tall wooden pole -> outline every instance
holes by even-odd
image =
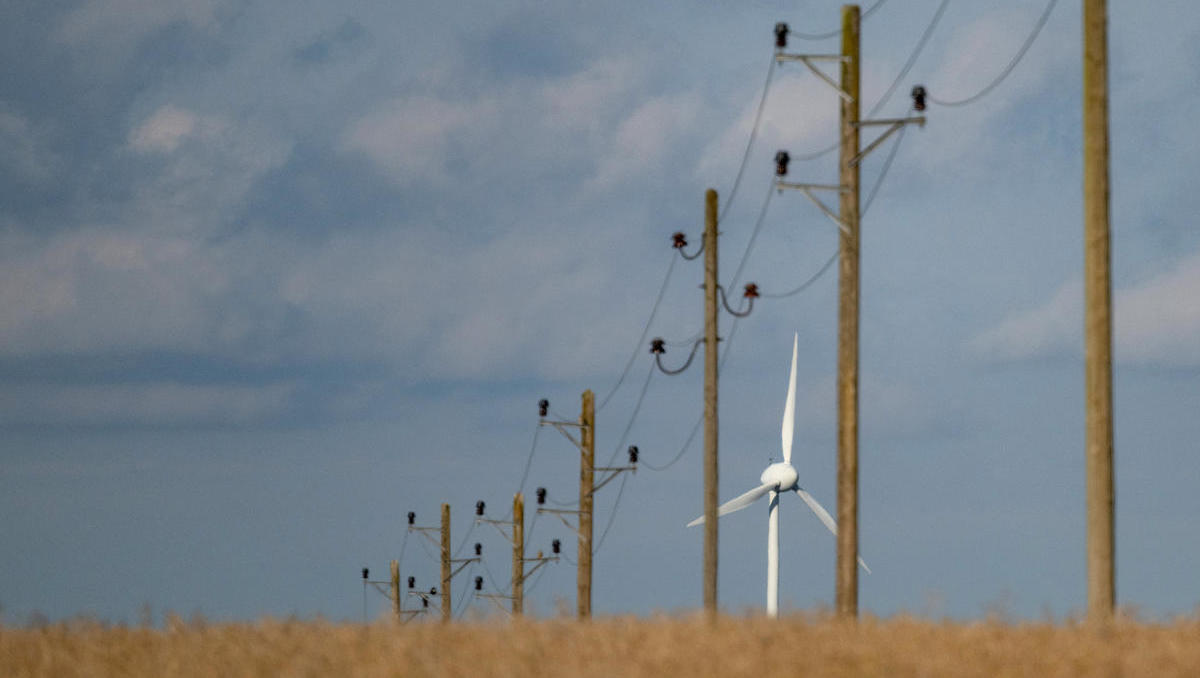
[[[441,584],[442,618],[443,622],[450,622],[452,618],[451,571],[451,561],[450,506],[444,503],[441,507]]]
[[[591,617],[593,509],[595,442],[595,427],[594,394],[590,389],[582,393],[582,405],[579,423],[581,427],[581,450],[579,536],[577,582],[577,595],[578,617],[583,620]]]
[[[704,528],[704,606],[709,615],[716,615],[718,608],[718,445],[718,308],[717,291],[718,269],[718,196],[716,190],[708,189],[705,196],[705,227],[703,241],[705,256],[704,272],[705,308],[705,375],[704,398]]]
[[[513,505],[513,527],[512,584],[512,613],[514,617],[523,615],[524,559],[524,509],[523,496],[520,492],[514,496]]]
[[[402,612],[399,564],[399,560],[392,560],[390,564],[390,591],[392,603],[393,613],[399,622],[402,618]]]
[[[840,219],[846,229],[840,236],[837,405],[838,419],[837,521],[838,525],[836,579],[836,612],[840,617],[856,618],[858,606],[857,552],[858,535],[858,418],[860,244],[859,213],[859,168],[853,159],[859,154],[859,77],[860,13],[857,5],[845,5],[842,11],[842,45],[841,86],[848,99],[842,99],[840,114]]]
[[[1104,623],[1112,618],[1115,604],[1113,440],[1111,356],[1111,294],[1109,216],[1110,195],[1109,172],[1106,0],[1085,0],[1083,7],[1084,52],[1083,67],[1085,298],[1086,477],[1088,605],[1089,618]]]

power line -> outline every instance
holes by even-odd
[[[942,0],[942,1],[905,64],[884,94],[869,112],[867,118],[874,117],[890,98],[899,84],[908,73],[923,50],[949,4],[950,0]]]
[[[609,519],[607,524],[596,544],[593,549],[593,554],[597,553],[602,546],[609,531],[612,527],[615,521],[616,513],[622,497],[625,487],[627,476],[622,476],[621,483],[617,495],[610,513]]]
[[[842,31],[841,28],[824,33],[814,34],[793,31],[789,30],[789,35],[793,35],[801,39],[815,41],[828,39],[840,35]],[[877,0],[873,5],[862,13],[860,20],[864,20],[882,6],[887,0]]]
[[[649,329],[657,313],[672,275],[677,260],[673,250],[670,262],[649,316],[637,342],[617,382],[597,407],[597,411],[602,410],[623,383],[636,357],[643,346]]]
[[[862,216],[866,215],[872,204],[891,166],[896,155],[907,128],[903,126],[899,131],[896,138],[882,167],[879,176],[864,202]],[[796,295],[807,289],[821,278],[831,267],[838,258],[839,253],[836,248],[828,259],[816,272],[794,289],[783,293],[773,293],[760,292],[761,296],[765,298],[784,298]]]
[[[628,422],[614,449],[612,454],[606,465],[612,467],[622,447],[627,440],[628,435],[641,408],[655,369],[653,362],[648,369],[646,378]]]
[[[735,287],[740,279],[743,269],[764,222],[772,196],[775,191],[775,185],[772,183],[768,185],[768,189],[750,237],[730,284],[731,287]]]
[[[985,96],[1001,83],[1016,67],[1041,32],[1058,0],[1049,0],[1048,4],[1031,32],[1017,53],[1001,73],[990,83],[974,95],[958,100],[941,100],[927,93],[927,98],[932,102],[940,105],[950,107],[967,105]]]
[[[766,77],[758,105],[750,135],[732,188],[725,202],[725,206],[718,216],[718,223],[723,222],[732,204],[741,182],[759,128],[767,97],[769,91],[776,62],[774,54],[772,54]]]

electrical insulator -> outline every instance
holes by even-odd
[[[427,598],[422,598],[422,602],[423,608],[428,608],[429,606],[429,602]]]
[[[775,156],[776,170],[776,176],[786,176],[788,171],[788,165],[790,161],[790,157],[786,150],[779,150]]]
[[[482,589],[483,580],[482,576],[476,576],[474,580],[475,588],[476,591],[481,591]]]
[[[437,596],[437,591],[436,587],[432,587],[429,591],[429,595],[433,596]]]
[[[561,543],[559,539],[554,539],[552,542],[552,553],[557,554],[561,553]]]
[[[678,249],[682,249],[686,247],[688,243],[685,234],[682,232],[676,232],[672,235],[673,241],[672,248]]]
[[[474,551],[476,556],[481,556],[482,548],[482,547],[481,543],[475,543],[474,546]]]
[[[789,29],[787,24],[783,22],[777,22],[774,28],[775,38],[775,45],[777,49],[782,49],[786,47],[787,43],[787,36],[789,32]]]
[[[757,298],[760,296],[757,285],[754,283],[747,283],[744,288],[744,297],[751,299]]]
[[[369,569],[365,567],[361,569],[362,579],[366,581],[369,577]]]
[[[913,87],[911,94],[913,101],[913,106],[916,111],[922,111],[926,110],[926,91],[924,87],[919,85]]]
[[[475,512],[477,516],[483,516],[485,508],[485,502],[481,500],[476,502],[475,508]]]
[[[413,526],[415,523],[415,512],[410,511],[407,515],[408,525]]]
[[[629,446],[628,451],[629,463],[636,465],[638,461],[639,449],[636,445],[631,445],[633,446]]]
[[[541,505],[545,504],[546,498],[546,488],[542,487],[537,487],[536,492],[537,504]]]
[[[660,338],[656,338],[652,340],[651,345],[650,352],[653,354],[662,354],[666,352],[664,339]]]
[[[407,581],[409,589],[413,589],[415,586],[415,576],[409,576]]]
[[[549,405],[549,401],[546,399],[541,399],[538,403],[539,412],[539,416],[543,418],[547,416],[548,412]]]

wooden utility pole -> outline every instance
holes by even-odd
[[[860,13],[857,5],[847,5],[842,8],[842,44],[841,87],[843,94],[840,110],[840,187],[839,217],[845,228],[840,233],[837,400],[838,418],[837,521],[838,525],[836,579],[836,612],[840,617],[857,618],[858,574],[857,570],[858,536],[858,420],[860,245],[859,204],[859,79]]]
[[[1086,485],[1087,531],[1088,614],[1091,620],[1104,623],[1112,619],[1115,605],[1113,441],[1111,355],[1111,294],[1109,218],[1110,197],[1108,123],[1107,35],[1106,0],[1085,0],[1083,4],[1083,96],[1085,292]]]
[[[514,617],[523,615],[524,556],[524,507],[523,496],[520,492],[514,496],[513,507],[512,539],[513,543],[512,566],[512,613]]]
[[[589,389],[583,392],[581,413],[579,423],[581,430],[581,444],[580,499],[577,586],[577,597],[578,617],[583,620],[591,617],[593,520],[595,453],[595,426],[594,393]]]
[[[705,228],[702,242],[705,254],[704,274],[705,310],[705,359],[704,412],[704,539],[704,607],[711,616],[718,612],[718,401],[718,270],[718,194],[714,189],[708,189],[705,196]]]
[[[441,581],[442,621],[448,623],[452,618],[452,606],[451,583],[452,576],[451,565],[450,506],[444,502],[441,507]]]
[[[390,561],[390,594],[393,612],[398,622],[403,620],[401,598],[399,563],[398,559]]]

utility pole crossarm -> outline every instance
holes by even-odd
[[[823,61],[844,62],[847,57],[840,55],[797,55],[778,53],[775,58],[776,62],[797,61],[801,62],[816,76],[834,89],[838,96],[847,101],[851,101],[850,95],[834,80],[815,66],[814,62]]]
[[[842,233],[847,235],[851,232],[846,222],[836,213],[822,202],[812,191],[819,190],[836,191],[840,194],[848,191],[849,187],[841,185],[813,184],[785,182],[776,180],[777,188],[785,188],[799,190],[825,214],[828,218],[832,220]]]
[[[856,167],[869,153],[875,149],[894,133],[907,124],[916,124],[923,127],[926,120],[924,116],[915,116],[915,117],[861,121],[857,123],[857,127],[872,126],[888,126],[887,130],[853,157],[849,162]]]
[[[622,472],[629,471],[636,473],[637,466],[625,466],[623,467],[597,467],[593,470],[605,472],[609,474],[593,486],[592,491],[593,494],[607,484],[619,476]]]
[[[540,425],[549,425],[553,427],[561,433],[565,437],[576,447],[582,451],[583,447],[583,443],[570,434],[565,428],[572,427],[583,429],[584,425],[572,422],[546,421],[542,421]]]

